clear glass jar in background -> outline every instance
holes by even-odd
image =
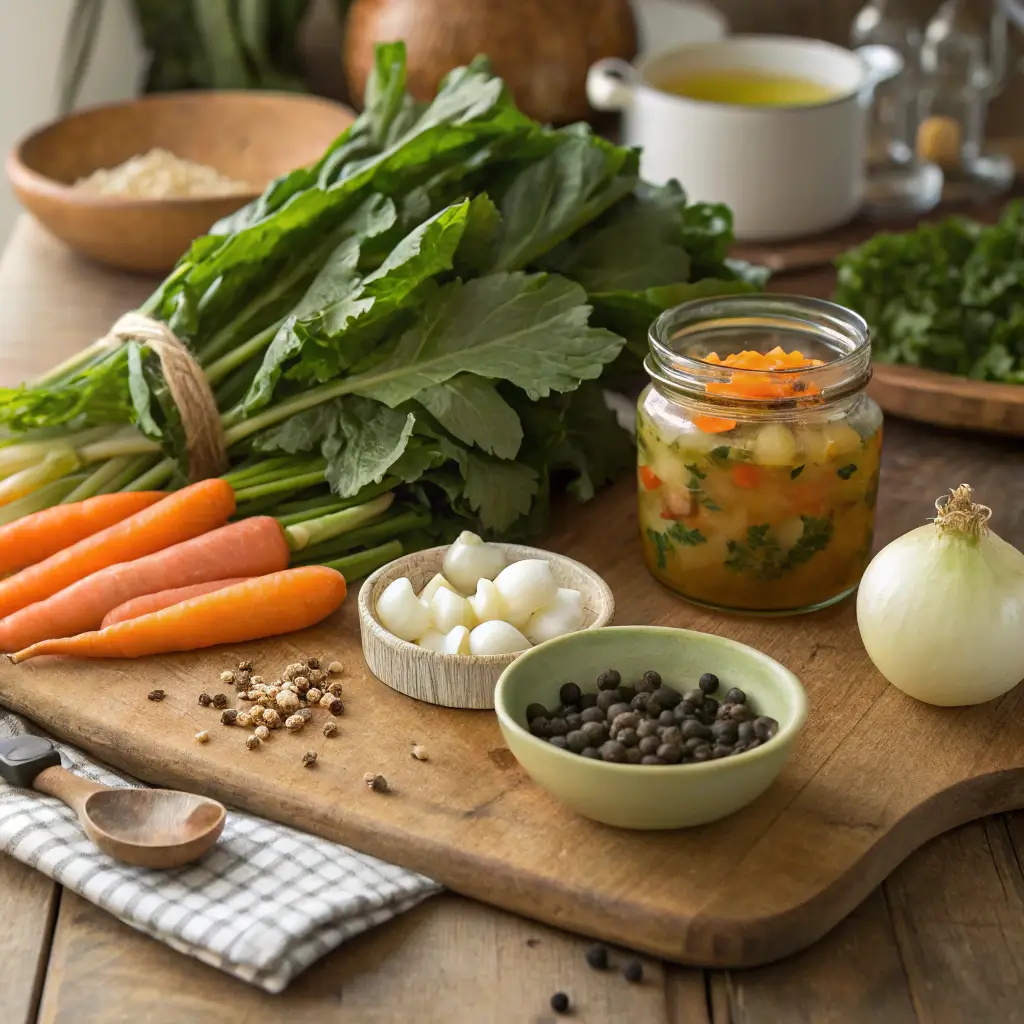
[[[723,610],[780,614],[816,610],[842,599],[856,588],[871,553],[882,433],[882,411],[864,392],[870,376],[870,347],[867,326],[857,314],[824,300],[780,295],[744,295],[693,301],[663,314],[650,329],[650,352],[644,365],[652,381],[638,399],[639,524],[646,566],[658,580],[693,602]],[[728,367],[707,359],[748,351],[767,353],[777,347],[821,362],[812,367],[769,371]]]

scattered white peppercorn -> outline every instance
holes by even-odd
[[[384,793],[388,791],[388,783],[383,775],[371,773],[364,774],[364,782],[368,788],[376,792]]]
[[[246,738],[246,747],[250,750],[256,750],[260,745],[260,738],[254,734]]]
[[[300,715],[296,714],[288,717],[285,721],[285,727],[290,730],[294,731],[303,728],[306,723],[306,719]]]
[[[323,694],[318,701],[319,706],[326,708],[329,708],[332,702],[336,699],[334,695],[328,692]]]
[[[206,743],[209,739],[209,733],[205,730],[201,730],[194,735],[195,741],[199,743]]]
[[[308,676],[312,686],[321,686],[327,678],[327,673],[319,669],[309,671]]]
[[[244,660],[239,662],[237,667],[240,671],[251,672],[253,667],[251,660]]]
[[[276,696],[276,703],[278,708],[285,713],[291,713],[298,709],[300,702],[297,694],[289,690],[282,690]]]
[[[307,707],[304,707],[299,709],[296,713],[298,716],[302,717],[304,721],[308,723],[311,720],[313,713],[311,709]]]
[[[261,706],[265,708],[269,708],[273,707],[275,702],[273,698],[271,698],[265,694],[261,694],[257,702]]]
[[[342,683],[338,682],[331,682],[328,687],[328,692],[335,696],[341,696],[343,691]]]
[[[292,663],[287,666],[282,673],[282,679],[291,680],[293,679],[304,671],[304,666],[299,663]]]
[[[323,735],[327,738],[333,737],[338,732],[337,725],[332,721],[327,721],[323,726],[322,731]]]
[[[252,686],[257,687],[264,684],[264,680],[262,676],[258,674],[251,677],[250,682]]]
[[[413,744],[411,751],[411,756],[415,759],[421,761],[427,761],[429,758],[428,754],[425,748],[418,744]]]
[[[220,681],[224,683],[233,683],[235,678],[234,671],[226,670],[220,673]]]
[[[243,695],[243,699],[252,702],[256,702],[261,695],[260,692],[254,689],[250,689]]]
[[[265,725],[258,725],[254,731],[254,735],[261,741],[266,741],[270,736],[270,729]]]
[[[280,727],[282,723],[282,718],[278,711],[274,709],[266,709],[263,713],[262,718],[263,724],[267,726],[271,729],[276,729]]]
[[[314,687],[310,687],[306,694],[306,700],[312,704],[317,704],[323,695],[322,691],[319,689]]]
[[[308,691],[310,684],[308,678],[302,674],[294,677],[294,682],[298,692],[304,694]]]
[[[248,727],[253,724],[253,715],[248,711],[241,711],[237,713],[236,720],[236,725],[243,727]]]
[[[281,688],[272,685],[266,689],[266,695],[271,698],[276,699],[280,692],[281,692]]]
[[[307,768],[311,768],[315,765],[317,758],[317,753],[313,751],[307,751],[302,758],[302,765]]]
[[[328,665],[327,671],[333,675],[338,675],[344,673],[344,667],[340,662],[334,661]]]

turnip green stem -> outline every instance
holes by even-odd
[[[375,544],[429,524],[431,517],[428,512],[411,511],[384,517],[381,521],[372,523],[323,543],[319,543],[303,550],[295,562],[303,564],[317,564],[363,546]]]
[[[81,446],[78,451],[84,463],[89,463],[125,455],[134,456],[160,452],[159,445],[138,432],[135,428],[129,428],[109,438],[90,444]]]
[[[135,464],[136,460],[128,455],[111,459],[101,464],[77,487],[66,496],[62,503],[69,504],[87,499],[100,494],[107,485],[119,478],[124,471]]]
[[[394,494],[389,492],[363,504],[285,528],[286,539],[292,551],[300,551],[315,544],[324,542],[355,529],[387,511],[394,499]]]
[[[298,491],[324,482],[323,470],[314,472],[288,477],[278,480],[246,488],[236,491],[236,502],[240,504],[244,502],[274,494]]]
[[[0,525],[5,525],[23,516],[37,512],[61,503],[75,488],[87,478],[83,473],[63,477],[39,488],[27,495],[0,508]]]
[[[132,467],[132,473],[120,488],[123,491],[130,492],[160,489],[174,474],[177,465],[173,459],[167,458],[160,461],[147,470],[146,466],[151,459],[146,458],[140,466]]]
[[[205,369],[205,374],[211,385],[215,385],[228,376],[233,370],[242,365],[251,357],[258,354],[267,348],[282,324],[282,320],[272,324],[209,364]]]
[[[393,540],[385,544],[324,563],[327,567],[335,569],[343,574],[347,582],[361,579],[404,553],[402,542],[398,540]]]
[[[80,468],[81,463],[76,452],[69,447],[59,448],[55,447],[37,464],[6,478],[0,485],[0,504],[5,504],[23,497],[52,482]]]

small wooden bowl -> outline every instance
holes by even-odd
[[[139,273],[167,273],[198,235],[260,194],[274,178],[317,160],[329,144],[350,125],[355,115],[341,104],[308,95],[264,92],[200,91],[162,94],[79,112],[35,131],[20,142],[7,158],[7,174],[17,198],[43,225],[72,248],[104,264]],[[248,192],[207,198],[139,199],[92,195],[72,188],[73,183],[100,168],[111,168],[155,148],[166,149],[180,158],[211,166],[223,175],[252,185]]]
[[[360,590],[358,604],[363,653],[368,666],[375,676],[391,688],[425,702],[449,707],[473,709],[494,709],[494,686],[504,670],[522,654],[475,656],[439,654],[398,638],[381,625],[375,614],[376,601],[385,588],[396,579],[406,575],[417,593],[441,568],[447,545],[404,556],[380,568],[365,581]],[[509,561],[539,558],[548,560],[558,586],[581,592],[584,609],[584,630],[607,626],[614,616],[614,600],[611,590],[601,577],[580,563],[559,554],[527,546],[500,544]]]

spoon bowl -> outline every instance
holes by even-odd
[[[165,790],[109,789],[95,792],[86,799],[80,817],[87,834],[102,851],[123,862],[141,867],[164,869],[179,867],[203,856],[216,842],[223,830],[226,819],[225,808],[217,802],[194,794]]]

